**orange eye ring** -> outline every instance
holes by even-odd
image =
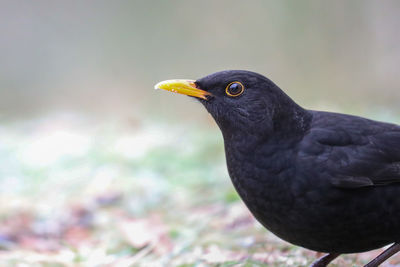
[[[240,95],[244,92],[244,87],[242,83],[237,81],[236,81],[228,84],[226,88],[226,93],[227,95],[232,97],[236,97]],[[236,84],[236,88],[231,87],[234,86],[235,86]],[[237,86],[238,84],[240,87],[239,89]]]

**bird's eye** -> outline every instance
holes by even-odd
[[[238,82],[230,82],[226,88],[226,93],[227,95],[232,97],[236,97],[240,95],[244,92],[244,87],[242,83]]]

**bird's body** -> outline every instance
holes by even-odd
[[[391,146],[395,136],[400,145],[400,127],[347,115],[313,111],[306,111],[311,115],[307,126],[302,134],[286,135],[278,134],[263,140],[260,135],[252,138],[236,137],[247,142],[236,142],[233,137],[224,137],[228,169],[234,186],[249,209],[259,222],[279,237],[294,244],[317,251],[335,253],[352,253],[372,250],[400,240],[400,200],[400,184],[395,183],[394,176],[386,177],[391,172],[395,172],[400,183],[400,149]],[[378,185],[373,185],[374,180]]]
[[[223,71],[202,78],[188,84],[173,82],[175,90],[197,97],[213,117],[221,130],[224,139],[226,158],[229,174],[238,193],[257,220],[274,234],[289,242],[312,250],[331,253],[331,258],[317,262],[314,266],[324,266],[341,253],[353,253],[367,251],[400,241],[400,127],[396,125],[343,114],[308,110],[301,107],[292,100],[278,87],[264,76],[249,71]],[[158,84],[160,88],[173,91],[164,84]],[[400,249],[397,244],[392,254]]]

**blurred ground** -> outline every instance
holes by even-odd
[[[221,134],[214,128],[205,129],[192,124],[183,126],[160,123],[154,124],[132,118],[122,121],[100,123],[75,114],[60,114],[22,122],[4,123],[0,129],[0,159],[4,167],[0,171],[0,261],[2,266],[306,266],[318,255],[313,252],[293,246],[280,240],[261,227],[252,217],[231,186],[225,167]],[[364,264],[379,252],[374,252],[340,257],[333,266],[347,266]],[[390,262],[400,264],[400,256]]]

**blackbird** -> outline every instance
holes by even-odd
[[[377,266],[400,250],[400,185],[400,126],[350,115],[304,109],[297,104],[269,79],[254,72],[239,70],[229,70],[215,73],[197,80],[167,80],[159,83],[154,87],[195,97],[201,102],[217,123],[223,135],[227,166],[230,177],[236,190],[253,215],[263,226],[283,240],[308,249],[328,253],[313,263],[314,267],[326,266],[340,254],[363,252],[383,247],[389,244],[394,244],[365,266]]]

